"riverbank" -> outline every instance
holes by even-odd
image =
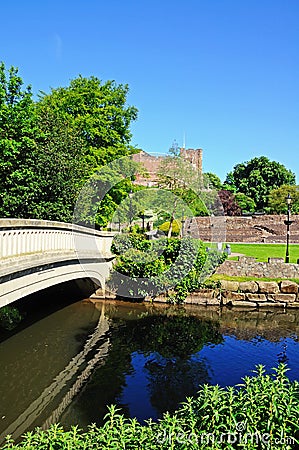
[[[183,303],[184,304],[199,305],[206,306],[260,308],[270,308],[274,307],[287,308],[299,308],[299,289],[297,283],[289,280],[273,281],[263,281],[256,279],[257,280],[243,281],[220,280],[214,283],[209,283],[214,287],[207,287],[198,289],[187,295]],[[145,297],[144,302],[165,303],[170,303],[170,297],[166,294],[161,294],[153,298],[149,297]],[[116,295],[109,293],[104,296],[101,289],[90,297],[91,300],[104,299],[110,300],[116,299]]]

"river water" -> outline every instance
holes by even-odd
[[[200,385],[204,383],[218,384],[222,386],[233,385],[241,382],[242,377],[252,374],[256,364],[263,364],[269,372],[281,362],[286,362],[290,369],[288,377],[299,380],[299,311],[234,309],[196,306],[177,307],[165,305],[140,304],[115,301],[92,302],[88,300],[69,304],[30,324],[0,343],[1,376],[0,381],[0,444],[8,433],[16,438],[37,426],[46,427],[57,421],[67,428],[76,423],[84,429],[90,422],[101,424],[109,404],[116,403],[125,415],[138,418],[142,422],[150,417],[156,420],[166,411],[174,411],[185,397],[196,394]]]

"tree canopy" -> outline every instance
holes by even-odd
[[[253,199],[256,205],[257,209],[262,209],[267,205],[268,197],[272,189],[276,189],[284,184],[295,185],[295,174],[289,170],[283,165],[275,161],[270,161],[265,155],[260,157],[256,157],[247,162],[241,163],[234,166],[233,171],[228,174],[225,183],[236,192],[240,192],[248,196]]]
[[[81,189],[85,182],[104,165],[120,157],[132,154],[135,150],[130,144],[131,135],[130,124],[137,116],[137,109],[126,104],[128,86],[109,81],[103,83],[96,77],[85,78],[81,76],[71,81],[69,86],[52,89],[49,94],[41,93],[38,100],[34,102],[30,87],[24,88],[22,79],[18,74],[18,69],[12,67],[7,72],[2,62],[0,69],[0,216],[7,217],[32,218],[67,221],[71,221],[76,200]],[[124,181],[113,188],[97,213],[96,218],[98,225],[105,226],[113,212],[113,208],[131,189],[133,183]]]
[[[272,190],[269,196],[269,209],[271,213],[280,214],[285,214],[287,211],[286,199],[289,193],[292,199],[291,207],[291,211],[295,214],[299,214],[299,186],[284,185],[279,188]]]
[[[34,169],[34,157],[41,134],[37,126],[36,113],[31,91],[30,87],[24,88],[22,80],[19,76],[17,68],[11,67],[7,74],[3,62],[0,65],[0,217],[20,217],[28,215],[28,208],[37,187]]]

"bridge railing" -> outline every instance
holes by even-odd
[[[33,254],[51,252],[75,252],[78,254],[93,254],[98,253],[104,256],[110,254],[110,248],[113,237],[115,233],[103,232],[98,231],[88,228],[66,223],[23,219],[0,219],[0,259],[7,258],[11,258]]]

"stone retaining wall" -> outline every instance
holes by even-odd
[[[253,215],[245,217],[239,216],[197,217],[193,220],[191,224],[187,225],[187,230],[195,237],[197,237],[204,241],[225,242],[269,243],[286,243],[286,226],[284,222],[286,215]],[[290,242],[295,243],[299,243],[299,219],[298,215],[292,215],[291,219],[294,221],[290,228]]]
[[[241,282],[231,281],[221,281],[221,288],[211,289],[202,289],[189,294],[184,303],[206,305],[231,306],[259,308],[270,307],[296,308],[299,307],[299,296],[297,283],[288,280],[284,280],[278,283],[274,282],[252,281]]]
[[[260,278],[299,278],[299,264],[285,263],[283,259],[275,258],[269,258],[269,262],[258,262],[254,257],[239,257],[238,261],[226,260],[222,265],[217,268],[216,273],[219,274],[224,274],[232,276],[237,276],[241,277],[246,276]]]

